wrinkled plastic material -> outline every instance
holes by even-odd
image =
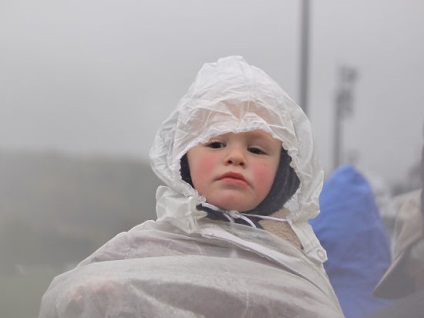
[[[343,317],[333,291],[322,271],[311,263],[309,259],[293,245],[266,232],[241,225],[219,224],[199,222],[203,235],[193,234],[188,236],[167,221],[150,221],[136,227],[127,233],[120,234],[79,265],[76,269],[56,277],[43,299],[40,317],[56,317],[67,318],[84,317],[89,318],[112,317],[286,317]]]
[[[191,87],[172,114],[160,127],[150,153],[153,169],[166,185],[158,188],[156,197],[158,220],[146,222],[125,233],[121,233],[81,263],[73,270],[56,277],[43,297],[40,317],[246,317],[343,317],[338,301],[326,275],[322,263],[327,257],[307,221],[319,213],[318,198],[322,183],[322,171],[315,154],[310,126],[305,114],[284,92],[279,86],[262,71],[249,65],[240,57],[230,57],[203,66]],[[299,250],[295,245],[267,231],[243,225],[208,219],[205,212],[197,210],[196,206],[206,200],[181,179],[180,172],[180,159],[192,146],[206,141],[212,136],[228,132],[240,132],[255,129],[262,129],[281,141],[292,158],[292,165],[302,183],[294,198],[286,206],[290,211],[288,222],[302,243],[303,250]]]

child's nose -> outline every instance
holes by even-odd
[[[246,165],[246,159],[244,151],[238,147],[230,147],[225,162],[228,165],[232,165],[245,167]]]

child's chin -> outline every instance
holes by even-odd
[[[256,202],[252,199],[252,195],[244,193],[240,191],[228,191],[228,190],[224,192],[220,192],[212,197],[208,198],[208,202],[224,210],[234,210],[242,213],[243,212],[248,211],[256,207]]]
[[[216,206],[220,208],[221,209],[230,211],[228,210],[230,210],[239,211],[237,212],[243,213],[252,209],[249,208],[242,204],[234,204],[234,202],[231,202],[231,204],[213,204]]]

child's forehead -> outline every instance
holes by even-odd
[[[274,138],[271,134],[260,129],[256,129],[252,130],[239,132],[228,132],[220,134],[216,134],[216,135],[210,137],[210,140],[213,140],[215,138],[239,138],[257,140],[265,140],[282,142],[278,139]]]

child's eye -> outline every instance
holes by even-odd
[[[250,147],[249,146],[248,151],[255,154],[266,154],[263,150],[257,147]]]
[[[209,142],[206,146],[210,148],[217,149],[225,147],[225,144],[221,142],[217,141],[212,141],[214,142]]]

